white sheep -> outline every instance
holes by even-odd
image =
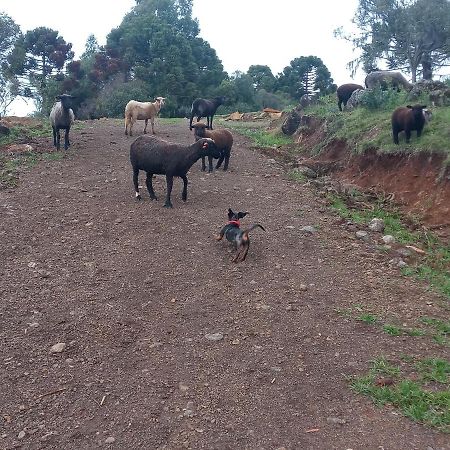
[[[147,126],[149,118],[151,122],[152,134],[155,134],[154,127],[154,120],[156,116],[159,112],[165,101],[165,97],[156,97],[155,102],[140,102],[133,100],[129,101],[126,106],[125,111],[125,135],[129,135],[132,136],[132,128],[134,123],[138,120],[145,120],[144,134],[146,134]]]
[[[55,98],[58,100],[53,106],[49,116],[53,132],[53,139],[54,145],[59,151],[60,147],[60,136],[59,129],[65,129],[65,138],[64,149],[67,150],[70,145],[69,138],[69,133],[71,125],[73,124],[75,119],[73,111],[71,108],[72,99],[76,97],[67,94],[63,94]]]

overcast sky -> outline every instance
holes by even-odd
[[[350,30],[351,22],[359,0],[315,0],[308,2],[289,0],[268,1],[264,0],[194,0],[193,15],[199,20],[200,36],[214,48],[226,71],[230,74],[237,70],[246,72],[251,64],[269,65],[275,76],[296,57],[313,55],[320,57],[328,68],[336,84],[352,81],[345,64],[355,57],[350,44],[333,37],[333,30],[341,25]],[[135,4],[135,0],[74,0],[67,2],[59,0],[0,0],[0,10],[11,16],[24,32],[40,26],[44,26],[57,30],[66,41],[72,43],[76,58],[80,57],[84,50],[87,37],[93,33],[101,45],[105,43],[107,34],[121,23],[123,17]],[[19,115],[28,113],[32,108],[19,102],[11,113]],[[359,74],[354,81],[362,83],[364,78]]]

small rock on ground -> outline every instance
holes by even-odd
[[[64,351],[66,347],[66,343],[57,343],[52,346],[50,350],[50,353],[60,353]]]

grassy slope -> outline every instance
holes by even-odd
[[[403,132],[400,136],[400,146],[393,144],[390,123],[392,111],[397,107],[413,103],[427,104],[426,98],[413,101],[408,100],[405,93],[381,92],[375,94],[369,99],[367,107],[359,107],[352,111],[339,112],[334,94],[321,99],[320,103],[306,109],[304,113],[314,115],[326,120],[327,138],[316,150],[318,151],[332,139],[345,139],[351,148],[358,153],[370,148],[375,148],[385,152],[401,151],[408,152],[417,152],[421,151],[440,152],[447,154],[447,161],[450,162],[450,107],[440,107],[430,108],[433,113],[432,119],[425,127],[422,137],[418,140],[414,131],[409,145],[405,143]]]

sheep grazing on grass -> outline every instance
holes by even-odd
[[[192,103],[189,129],[192,130],[192,123],[194,116],[197,116],[197,123],[202,119],[200,118],[206,117],[207,121],[207,128],[212,130],[213,117],[216,112],[217,108],[225,102],[225,97],[217,97],[213,99],[208,99],[198,98]]]
[[[130,151],[130,159],[133,171],[133,183],[134,183],[136,199],[141,200],[138,184],[138,180],[139,170],[147,172],[146,185],[151,199],[157,199],[152,186],[152,178],[154,174],[162,174],[166,175],[167,190],[164,207],[173,207],[171,200],[171,194],[173,183],[173,177],[177,176],[183,179],[184,185],[182,193],[182,200],[187,201],[187,188],[188,180],[186,175],[192,165],[199,159],[206,156],[211,156],[215,158],[219,158],[221,154],[219,150],[212,139],[208,138],[201,139],[189,146],[180,145],[167,142],[152,136],[140,136],[131,144]]]
[[[429,119],[428,111],[425,109],[427,105],[407,105],[407,107],[399,107],[393,112],[391,120],[392,126],[393,140],[395,144],[399,144],[398,134],[402,131],[405,131],[406,143],[409,143],[411,135],[411,131],[416,130],[418,139],[421,135],[425,124]]]
[[[147,131],[148,119],[151,122],[152,134],[155,134],[154,127],[154,121],[161,108],[164,104],[166,99],[163,97],[156,97],[155,102],[140,102],[133,100],[129,101],[126,106],[125,111],[125,135],[129,135],[132,136],[132,128],[134,123],[138,120],[145,120],[144,135]]]
[[[337,89],[338,107],[341,112],[342,110],[342,103],[344,107],[345,107],[352,94],[355,90],[360,90],[364,89],[363,86],[357,84],[349,83],[348,84],[344,84],[338,87]]]
[[[53,142],[55,147],[60,151],[60,129],[65,129],[65,134],[64,149],[67,150],[70,145],[69,138],[69,133],[71,125],[73,124],[75,119],[73,111],[71,108],[72,104],[72,99],[76,98],[68,94],[63,94],[56,97],[57,102],[53,105],[49,116],[53,132]]]
[[[217,147],[221,151],[221,155],[216,165],[216,169],[219,169],[223,161],[225,160],[223,171],[226,171],[228,168],[231,150],[233,143],[233,136],[229,130],[225,129],[207,130],[207,124],[199,122],[193,125],[195,138],[197,140],[204,138],[209,138],[213,139]],[[208,155],[209,168],[209,172],[213,172],[212,161],[212,157]],[[206,171],[205,157],[202,157],[202,171]]]
[[[400,92],[400,87],[408,91],[412,90],[413,84],[409,83],[406,79],[400,72],[390,71],[375,71],[368,74],[365,79],[365,84],[366,88],[371,89],[375,88],[376,86],[380,86],[382,90],[386,90],[390,87],[397,90],[397,92]]]

